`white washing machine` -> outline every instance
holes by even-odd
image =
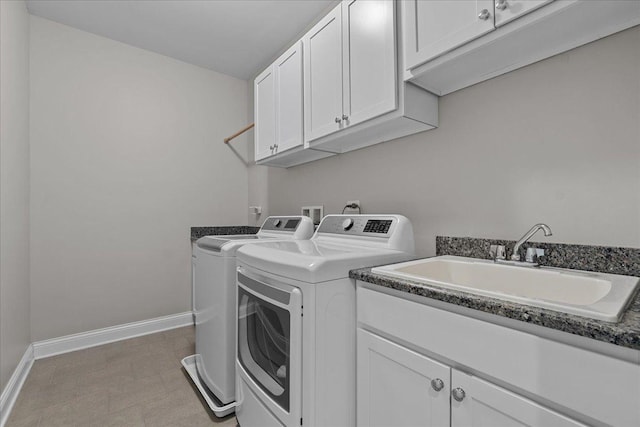
[[[239,248],[245,245],[301,239],[308,239],[313,235],[314,227],[312,220],[304,216],[274,216],[266,219],[256,235],[235,235],[205,236],[196,241],[193,259],[193,301],[196,335],[195,354],[184,359],[182,363],[206,401],[216,415],[220,417],[232,413],[235,405],[235,329],[236,263],[236,253]]]
[[[356,290],[355,281],[347,276],[352,269],[414,259],[414,240],[412,227],[407,218],[399,215],[327,215],[311,240],[278,242],[244,246],[237,253],[237,295],[236,416],[241,427],[296,426],[354,426],[356,422]]]

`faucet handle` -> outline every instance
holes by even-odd
[[[525,261],[531,263],[536,263],[539,257],[544,256],[545,251],[544,250],[544,249],[529,247],[531,248],[527,248],[525,256]]]
[[[490,257],[495,260],[505,260],[506,258],[506,249],[504,245],[490,245]]]

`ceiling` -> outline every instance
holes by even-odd
[[[246,80],[254,76],[328,8],[337,0],[131,0],[127,1],[101,0],[27,0],[28,9],[32,14],[83,30]]]

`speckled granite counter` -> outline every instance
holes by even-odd
[[[634,248],[565,244],[540,242],[527,242],[522,245],[521,254],[524,254],[527,248],[534,247],[545,250],[545,256],[537,260],[540,264],[546,266],[625,275],[640,277],[640,249]],[[485,259],[490,259],[489,252],[490,245],[506,245],[507,254],[511,254],[516,242],[511,240],[481,239],[481,238],[436,236],[436,255],[453,255]]]
[[[260,227],[250,226],[199,226],[197,227],[191,227],[190,234],[191,241],[193,242],[202,237],[208,235],[225,235],[248,234],[255,234],[259,231]]]
[[[640,350],[640,290],[636,294],[619,323],[610,323],[536,307],[472,294],[402,279],[398,279],[372,273],[370,268],[351,270],[350,277],[368,283],[493,314],[625,347]],[[578,263],[581,269],[627,275],[640,275],[640,263],[635,261],[640,254],[640,249],[596,247],[554,244],[559,251],[565,254],[563,257],[551,250],[547,259],[556,259],[552,266],[568,268]],[[484,252],[476,249],[484,246],[483,239],[451,238],[437,238],[440,239],[459,239],[452,244],[448,240],[437,248],[438,255],[474,256],[478,258],[485,258]],[[570,247],[574,247],[577,251],[586,251],[600,259],[599,263],[583,261]],[[598,253],[610,254],[606,263],[607,256]],[[564,257],[569,263],[561,262]],[[469,242],[460,241],[464,239]]]

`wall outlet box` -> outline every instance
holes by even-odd
[[[323,211],[323,206],[322,205],[318,206],[303,206],[300,213],[304,216],[310,217],[315,225],[318,225],[324,216]]]

